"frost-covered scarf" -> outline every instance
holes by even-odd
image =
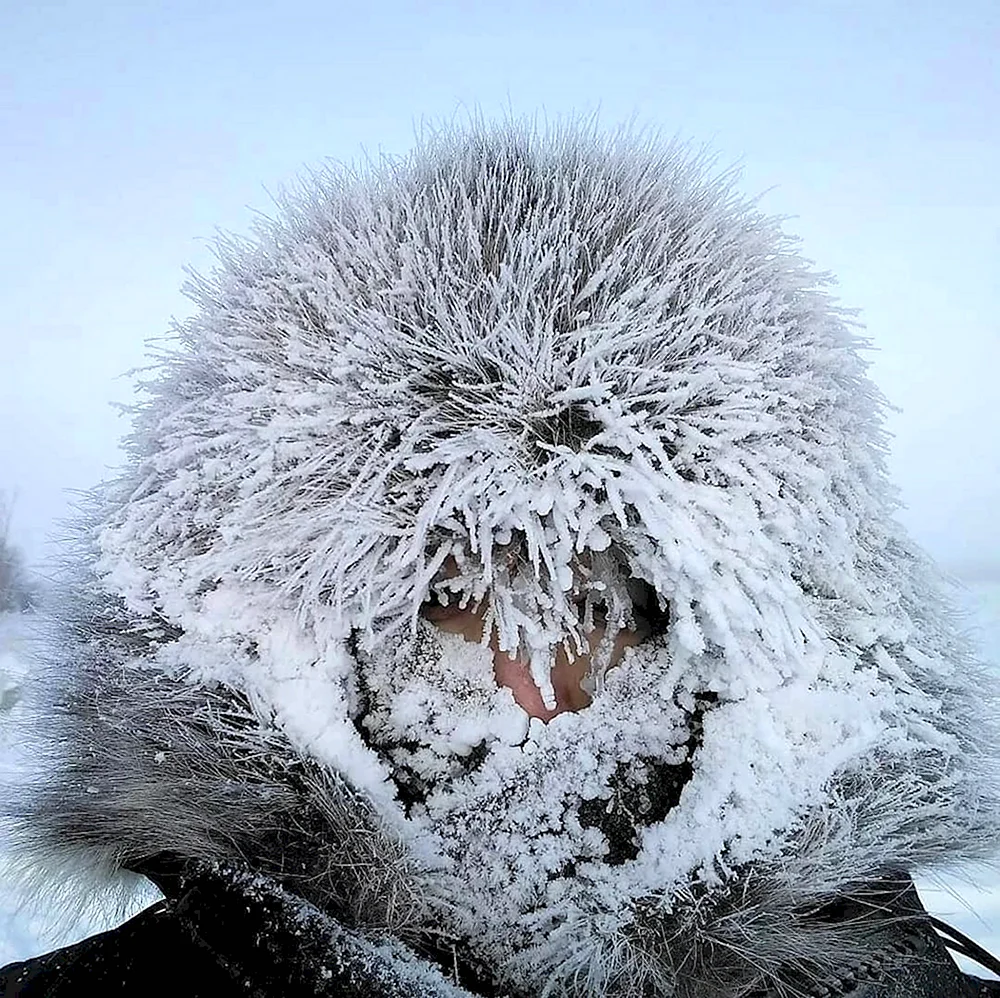
[[[152,382],[132,440],[133,464],[106,499],[96,575],[146,640],[141,658],[122,643],[106,668],[162,671],[200,688],[234,688],[290,747],[358,793],[407,856],[431,900],[420,924],[459,940],[509,988],[570,994],[639,993],[730,993],[790,962],[823,962],[843,941],[809,919],[838,891],[886,872],[983,854],[996,839],[998,799],[990,686],[956,630],[934,573],[894,520],[895,498],[885,479],[881,403],[858,352],[863,344],[777,226],[688,156],[656,142],[569,127],[538,136],[528,128],[477,126],[432,137],[408,158],[355,175],[336,169],[311,177],[249,243],[223,243],[217,272],[190,287],[197,308]],[[487,625],[504,649],[521,648],[542,691],[555,647],[581,647],[587,619],[576,598],[582,565],[614,628],[629,625],[628,579],[641,580],[670,622],[595,684],[591,707],[544,723],[530,722],[493,679],[490,651],[435,632],[419,615],[449,558],[463,562],[455,595],[489,607]]]

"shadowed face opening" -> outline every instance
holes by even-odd
[[[593,626],[583,632],[588,649],[576,654],[564,644],[554,649],[550,676],[555,696],[555,708],[547,707],[531,674],[528,657],[520,651],[512,655],[501,649],[495,628],[487,643],[493,654],[494,677],[498,685],[510,689],[517,704],[530,716],[547,722],[559,714],[569,711],[580,711],[591,704],[591,696],[584,688],[584,681],[591,667],[592,659],[609,628],[606,614],[598,603],[592,613]],[[443,596],[444,602],[437,598],[424,602],[420,615],[443,631],[461,636],[470,643],[483,644],[486,615],[485,603],[460,605],[459,599]],[[656,598],[648,587],[642,585],[640,596],[633,601],[633,627],[616,629],[607,668],[618,664],[627,648],[638,645],[650,636],[663,613],[656,604]],[[453,574],[458,568],[452,564],[445,567],[445,576]]]

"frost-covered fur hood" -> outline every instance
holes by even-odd
[[[993,686],[960,637],[936,574],[894,521],[894,494],[886,482],[880,396],[866,377],[856,330],[776,225],[685,152],[634,136],[477,125],[427,138],[411,156],[354,174],[335,167],[307,179],[248,242],[222,242],[217,272],[189,288],[197,308],[158,367],[135,425],[129,470],[102,493],[72,608],[64,608],[60,656],[74,668],[58,709],[58,759],[32,809],[34,847],[114,866],[140,867],[153,855],[247,862],[353,926],[397,934],[422,950],[450,950],[515,994],[736,995],[793,967],[837,965],[863,949],[864,921],[850,931],[821,917],[832,899],[885,875],[986,854],[999,830]],[[661,627],[604,676],[598,648],[589,709],[531,723],[493,676],[491,650],[436,632],[419,611],[437,593],[481,607],[500,647],[525,655],[542,690],[557,646],[577,647],[596,606],[615,629],[632,626],[636,586],[653,601]]]

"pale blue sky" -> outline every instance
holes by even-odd
[[[208,265],[206,239],[217,226],[244,232],[255,208],[268,210],[268,193],[322,159],[405,151],[423,120],[441,120],[478,106],[485,114],[593,112],[609,127],[630,118],[714,147],[722,164],[742,163],[742,186],[773,212],[794,215],[787,227],[804,237],[804,254],[838,275],[844,303],[860,307],[876,345],[874,376],[902,413],[893,417],[893,468],[909,508],[903,518],[938,558],[955,571],[1000,577],[1000,435],[996,388],[1000,359],[1000,134],[1000,5],[994,0],[860,0],[852,2],[525,3],[325,3],[32,0],[0,10],[0,204],[4,219],[0,258],[0,489],[18,490],[15,533],[35,557],[71,489],[90,486],[117,463],[116,439],[127,427],[107,403],[130,399],[129,381],[117,376],[142,361],[144,338],[159,335],[187,306],[178,291],[185,265]]]

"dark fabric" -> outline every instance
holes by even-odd
[[[0,970],[0,994],[7,998],[79,998],[86,993],[101,996],[145,995],[155,988],[158,992],[190,998],[225,998],[249,994],[220,964],[213,953],[197,944],[182,921],[177,918],[170,903],[164,901],[152,906],[118,928],[38,958],[10,965]]]
[[[860,966],[846,969],[843,973],[813,981],[797,982],[800,994],[822,998],[844,995],[853,998],[975,998],[983,993],[979,990],[980,981],[962,973],[935,932],[926,925],[898,927],[873,957]],[[779,998],[778,992],[769,992],[766,998]]]
[[[264,878],[233,870],[200,870],[193,876],[170,877],[180,896],[160,902],[118,928],[50,954],[0,969],[0,995],[24,998],[77,995],[94,991],[101,997],[147,995],[151,989],[180,998],[296,998],[464,998],[468,993],[449,985],[429,967],[390,942],[378,945],[336,923],[313,906]]]
[[[317,908],[265,878],[233,870],[203,871],[185,881],[185,892],[174,908],[177,916],[201,944],[219,955],[219,959],[245,986],[244,994],[331,996],[345,998],[461,998],[463,992],[449,984],[397,944],[377,944],[335,921]]]
[[[783,998],[788,994],[826,998],[843,995],[860,998],[978,998],[984,983],[961,972],[927,914],[911,881],[894,875],[880,884],[866,885],[854,893],[848,893],[816,915],[817,919],[832,925],[866,925],[867,951],[854,965],[841,968],[837,972],[811,975],[789,974],[782,989],[764,990],[758,998]]]
[[[468,998],[473,992],[455,986],[399,944],[376,944],[336,923],[323,913],[265,878],[234,870],[203,870],[192,876],[171,876],[164,879],[177,896],[154,905],[119,928],[39,958],[12,965],[0,971],[0,994],[12,998],[44,998],[94,993],[105,998],[145,995],[151,991],[190,998],[425,998]],[[988,982],[961,974],[910,888],[892,895],[893,916],[872,934],[872,952],[860,965],[823,978],[789,977],[782,992],[822,998],[995,998],[1000,995],[1000,982]],[[833,907],[838,920],[860,918],[857,903],[849,898]],[[497,998],[503,993],[488,986],[474,991]],[[765,989],[754,998],[776,998],[778,991]]]

